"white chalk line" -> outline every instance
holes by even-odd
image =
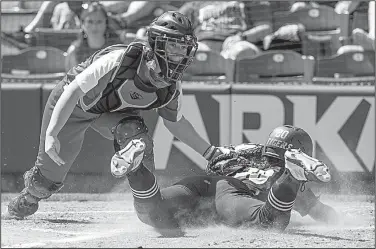
[[[58,230],[50,229],[33,228],[27,230],[35,231],[51,233],[55,233],[59,234],[70,235],[87,234],[92,234],[89,232],[79,232]]]
[[[22,243],[16,244],[9,246],[2,246],[2,248],[22,248],[39,247],[46,246],[49,244],[58,244],[76,242],[82,241],[86,241],[98,239],[111,237],[122,234],[122,233],[127,232],[123,229],[117,229],[106,233],[102,232],[98,233],[94,233],[87,235],[78,236],[71,238],[66,238],[54,240],[49,240],[41,242],[26,243]]]
[[[88,210],[84,211],[39,211],[35,214],[37,215],[38,214],[80,214],[97,213],[133,213],[136,211],[130,210]],[[7,213],[3,213],[0,215],[7,215]]]
[[[66,243],[91,240],[115,236],[122,233],[127,232],[123,229],[118,229],[105,233],[101,232],[101,233],[91,233],[87,235],[78,236],[71,238],[66,238],[41,242],[24,243],[16,244],[9,246],[2,246],[2,248],[21,248],[40,247],[45,246],[52,243],[53,244]],[[134,211],[128,210],[88,210],[86,211],[69,211],[65,212],[55,211],[44,211],[46,212],[41,211],[36,214],[67,214],[90,213],[134,213]],[[68,235],[77,235],[77,232],[64,231],[51,229],[43,229],[35,228],[30,230],[45,232],[51,232],[63,234]]]
[[[39,212],[39,210],[36,214],[72,214],[78,214],[95,213],[133,213],[136,211],[130,210],[87,210],[85,211],[45,211]]]

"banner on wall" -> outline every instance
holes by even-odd
[[[241,86],[234,85],[232,89],[231,108],[231,142],[235,144],[246,141],[263,142],[273,128],[282,124],[291,124],[303,128],[310,134],[314,141],[314,153],[316,157],[334,166],[340,172],[372,172],[375,164],[375,108],[374,87],[348,86],[272,86]]]
[[[271,130],[277,126],[285,124],[290,124],[298,126],[306,130],[314,140],[314,149],[315,156],[329,164],[333,165],[339,172],[373,172],[375,163],[375,114],[374,87],[346,86],[313,86],[303,85],[299,86],[271,85],[232,85],[231,89],[226,87],[221,89],[212,86],[206,87],[206,92],[197,85],[191,84],[188,89],[184,88],[183,107],[183,113],[193,124],[199,134],[213,145],[238,144],[244,142],[251,142],[264,143]],[[173,138],[163,125],[160,119],[155,116],[153,122],[149,122],[154,138],[157,170],[165,170],[171,173],[175,171],[196,171],[205,167],[205,160],[190,148]],[[227,93],[231,90],[231,95]]]
[[[189,120],[200,135],[207,141],[214,145],[226,144],[230,144],[230,101],[231,97],[229,84],[214,85],[202,84],[195,84],[191,84],[183,85],[183,94],[182,109],[184,117]],[[191,148],[175,138],[165,127],[161,118],[157,116],[156,112],[145,112],[143,116],[150,131],[153,135],[155,160],[157,170],[170,175],[187,175],[201,173],[206,164],[206,160]]]
[[[224,145],[251,142],[264,143],[270,131],[278,125],[291,124],[301,127],[311,134],[315,145],[315,156],[342,172],[355,172],[374,173],[375,163],[375,86],[291,85],[281,84],[270,85],[264,84],[217,84],[192,83],[183,85],[183,113],[201,136],[213,145]],[[53,86],[48,84],[30,85],[15,84],[2,84],[2,134],[1,138],[2,172],[23,172],[31,167],[34,163],[38,148],[41,117],[45,102]],[[142,114],[154,140],[156,170],[164,174],[182,176],[202,173],[207,163],[199,154],[172,136],[164,126],[162,121],[155,111],[149,111]],[[102,137],[90,128],[86,135],[82,150],[70,172],[83,174],[94,173],[109,173],[109,163],[114,151],[112,142]],[[28,129],[24,129],[24,122],[20,121],[20,117],[28,117]],[[16,107],[12,105],[14,98],[22,101]],[[22,153],[21,157],[15,152],[21,149]]]

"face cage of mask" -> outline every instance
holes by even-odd
[[[163,73],[168,81],[172,81],[174,82],[179,81],[182,77],[184,72],[187,68],[192,62],[198,47],[196,42],[192,41],[192,44],[187,44],[186,42],[176,38],[171,38],[164,36],[157,36],[155,40],[154,49],[155,54],[164,61],[166,69],[161,64],[162,70],[166,70],[166,74]],[[167,44],[172,44],[170,43],[177,44],[181,44],[187,47],[186,54],[168,53],[167,50]],[[179,61],[174,61],[168,58],[172,56],[181,58]]]

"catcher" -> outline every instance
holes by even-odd
[[[163,235],[182,236],[181,223],[200,224],[203,220],[205,224],[210,216],[213,221],[235,227],[242,226],[255,226],[283,231],[289,223],[292,208],[294,208],[303,216],[308,214],[316,220],[329,223],[335,222],[337,215],[335,210],[329,206],[319,201],[310,189],[304,189],[305,183],[312,181],[322,183],[329,182],[331,178],[328,167],[322,162],[311,157],[313,145],[310,136],[301,128],[290,126],[282,126],[273,130],[265,145],[257,144],[245,144],[222,148],[226,153],[209,161],[206,171],[208,175],[187,177],[168,187],[159,189],[155,176],[143,165],[134,164],[127,175],[134,199],[134,206],[139,219],[143,222],[155,228]],[[122,159],[119,158],[118,164],[122,165]]]
[[[129,165],[134,164],[145,166],[152,171],[154,170],[153,142],[140,113],[143,110],[157,110],[167,129],[174,135],[208,160],[222,153],[219,149],[207,143],[196,131],[191,124],[181,113],[181,100],[182,96],[181,79],[183,74],[192,61],[198,46],[191,22],[187,17],[176,11],[169,11],[156,18],[148,28],[148,41],[135,41],[128,45],[114,45],[96,52],[84,62],[72,68],[63,79],[52,91],[45,106],[41,128],[39,152],[34,166],[24,174],[24,181],[25,187],[17,197],[9,202],[8,211],[11,217],[22,219],[35,213],[38,209],[38,204],[40,200],[48,198],[62,188],[66,176],[81,149],[86,130],[91,127],[106,138],[114,141],[114,148],[116,153],[113,157],[112,164],[113,174],[118,177],[124,176]],[[122,167],[115,167],[119,155],[128,162]]]

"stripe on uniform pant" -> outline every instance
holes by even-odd
[[[134,197],[142,199],[150,198],[157,194],[159,190],[159,187],[157,183],[156,179],[154,179],[154,183],[150,189],[142,191],[136,190],[134,190],[131,186],[132,195],[133,193]]]

